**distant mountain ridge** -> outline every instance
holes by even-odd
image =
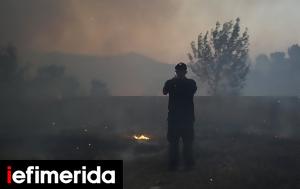
[[[94,79],[98,79],[106,83],[112,95],[123,96],[152,96],[161,95],[161,89],[164,83],[164,81],[173,76],[173,65],[160,62],[146,56],[135,53],[121,54],[123,55],[107,56],[84,55],[78,54],[70,54],[54,52],[55,53],[39,54],[31,55],[27,57],[29,62],[38,63],[37,65],[51,64],[62,65],[66,66],[66,73],[78,78],[84,91],[88,91],[90,86],[90,81]]]

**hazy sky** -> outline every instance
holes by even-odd
[[[279,50],[284,50],[292,44],[300,42],[300,10],[300,0],[0,0],[0,43],[3,44],[9,41],[17,45],[20,49],[30,51],[57,51],[90,54],[105,55],[135,52],[143,54],[168,63],[173,63],[186,60],[186,54],[189,50],[189,43],[196,38],[198,33],[203,32],[213,27],[217,20],[223,22],[240,17],[243,26],[249,27],[251,42],[251,54],[255,55],[259,52],[267,53]]]

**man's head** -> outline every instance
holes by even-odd
[[[181,62],[179,63],[175,66],[175,71],[178,78],[184,78],[187,72],[187,65],[184,63]]]

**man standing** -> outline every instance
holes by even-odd
[[[169,144],[169,169],[173,171],[177,169],[179,161],[179,142],[182,138],[183,146],[183,150],[184,164],[186,169],[192,168],[194,165],[193,149],[194,131],[193,125],[195,120],[194,111],[194,107],[193,98],[195,93],[197,89],[196,82],[192,79],[186,78],[187,68],[186,64],[182,63],[178,63],[175,67],[176,76],[166,82],[163,88],[163,94],[165,95],[169,94],[168,115],[168,130],[167,137]]]

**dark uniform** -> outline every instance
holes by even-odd
[[[195,119],[193,98],[197,88],[195,80],[184,78],[179,78],[175,77],[175,78],[168,80],[165,84],[163,90],[163,94],[169,94],[168,115],[168,130],[167,137],[169,144],[169,165],[172,170],[172,168],[176,169],[178,165],[179,155],[179,141],[181,137],[183,144],[183,152],[184,162],[186,167],[190,167],[194,165],[193,152],[194,129],[193,127]]]

